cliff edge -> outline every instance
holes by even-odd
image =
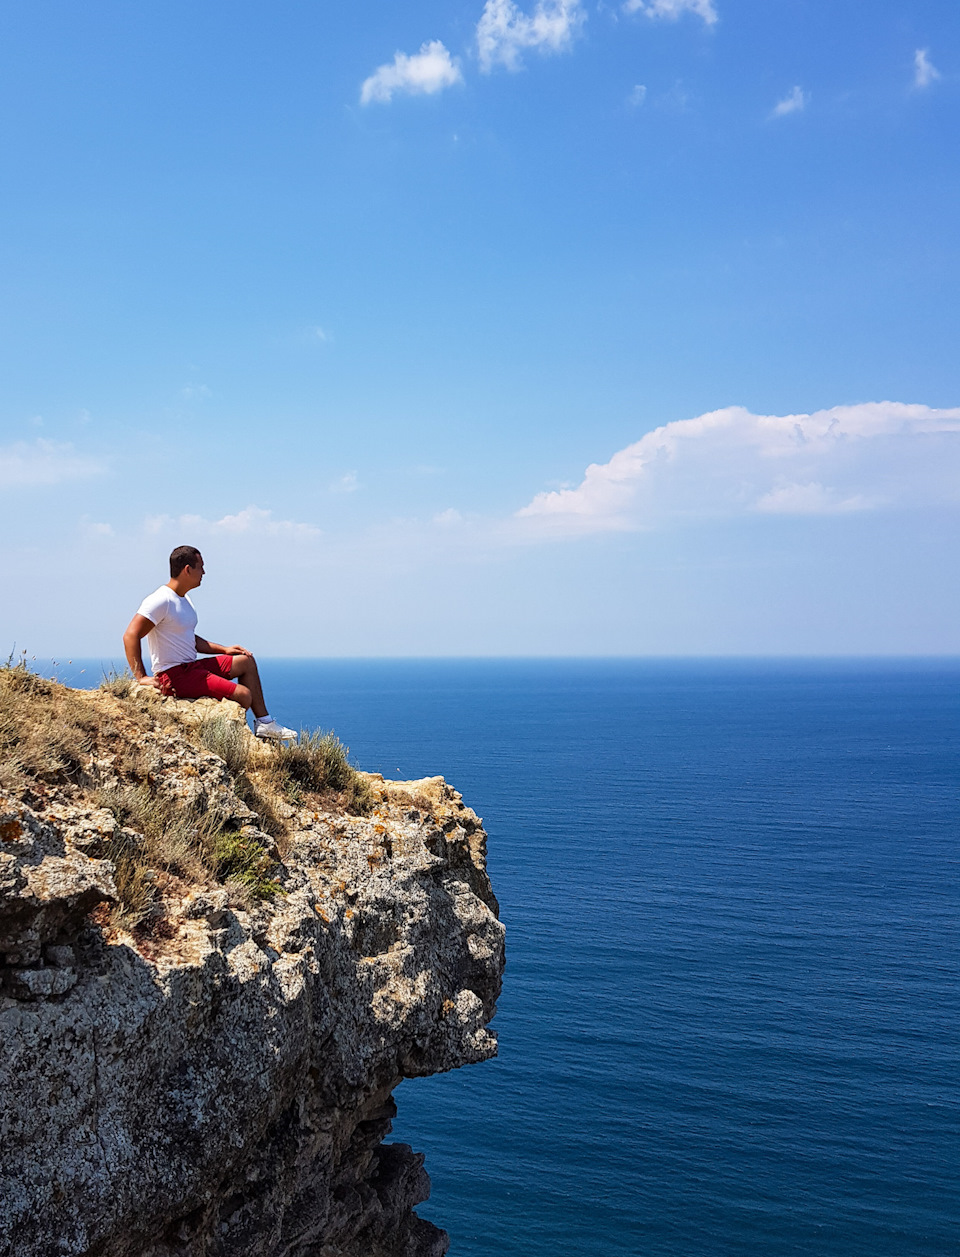
[[[384,1144],[395,1108],[390,1094],[401,1079],[444,1071],[496,1055],[490,1030],[503,967],[503,931],[485,867],[485,835],[479,819],[441,778],[399,783],[352,772],[328,738],[291,753],[255,742],[233,705],[153,699],[124,689],[77,692],[11,668],[0,670],[0,1254],[22,1257],[437,1257],[447,1251],[447,1236],[413,1211],[430,1193],[422,1157],[403,1144]]]

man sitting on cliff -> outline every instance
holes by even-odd
[[[295,731],[282,726],[267,713],[257,666],[251,653],[239,645],[227,647],[211,642],[195,634],[198,617],[188,593],[200,586],[204,573],[203,557],[194,546],[179,546],[170,555],[171,580],[145,599],[124,634],[125,655],[138,684],[157,688],[165,695],[191,699],[203,697],[235,700],[246,710],[253,709],[255,736],[283,741],[296,738]],[[145,636],[149,647],[153,677],[148,677],[142,662],[141,641]],[[198,653],[215,656],[205,660],[198,659]]]

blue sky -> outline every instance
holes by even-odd
[[[2,3],[0,13],[0,488],[11,596],[0,604],[0,644],[42,654],[111,654],[140,597],[165,579],[165,554],[184,540],[203,548],[208,575],[197,599],[203,632],[271,654],[942,653],[960,650],[956,549],[960,480],[960,369],[958,365],[960,8],[947,0],[710,0],[352,3]]]

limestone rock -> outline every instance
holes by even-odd
[[[6,793],[0,791],[0,953],[9,965],[38,962],[44,942],[53,942],[57,936],[77,930],[93,906],[116,897],[112,864],[69,847],[61,829]]]
[[[377,803],[366,816],[291,803],[276,895],[245,906],[227,887],[156,882],[165,910],[163,932],[148,939],[105,928],[88,913],[117,894],[110,862],[100,857],[117,823],[74,787],[44,789],[28,804],[11,796],[0,799],[0,1255],[11,1257],[442,1257],[447,1236],[412,1211],[430,1192],[422,1157],[404,1145],[383,1143],[395,1111],[391,1093],[400,1080],[486,1060],[497,1052],[489,1024],[500,988],[505,938],[485,866],[485,835],[480,821],[441,778],[397,784],[370,777]],[[221,760],[195,747],[176,724],[157,725],[136,747],[156,792],[214,812],[235,827],[257,821]],[[88,775],[109,785],[119,771],[123,748],[97,748]],[[91,696],[117,719],[119,699]]]

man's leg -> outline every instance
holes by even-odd
[[[255,717],[264,717],[267,713],[267,708],[264,701],[262,687],[256,662],[252,655],[234,655],[230,673],[231,678],[235,679],[249,691],[251,701],[249,705]]]

